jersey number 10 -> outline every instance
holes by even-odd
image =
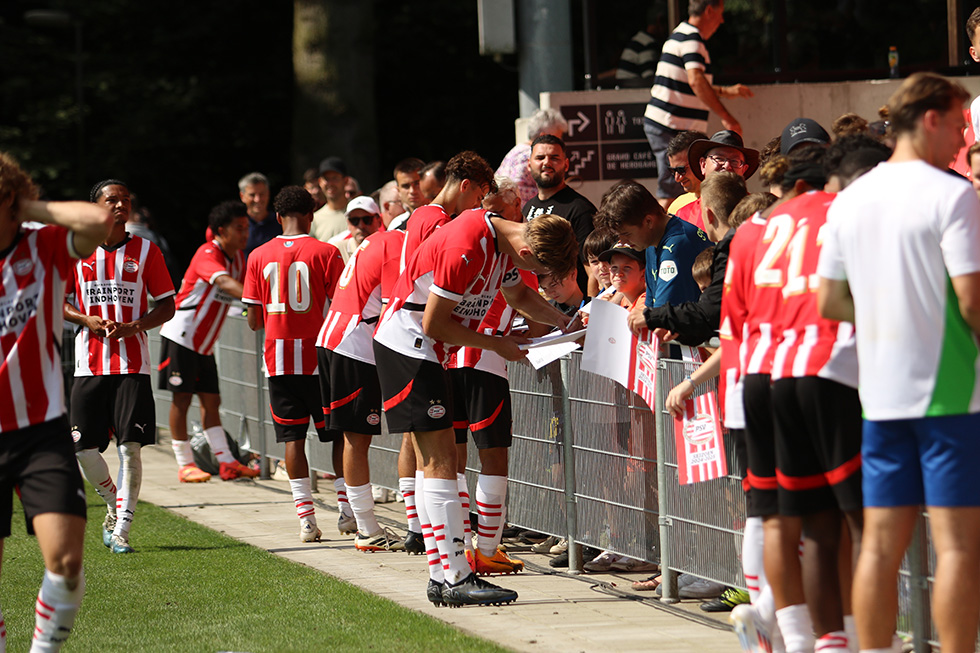
[[[280,276],[280,265],[277,261],[268,263],[263,270],[263,275],[270,285],[270,295],[271,301],[264,306],[268,313],[285,313],[287,300],[290,311],[299,313],[306,312],[310,307],[311,299],[310,295],[309,270],[307,263],[300,261],[295,261],[289,265],[284,281]],[[282,286],[286,286],[286,297],[283,297]]]

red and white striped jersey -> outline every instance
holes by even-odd
[[[0,254],[0,349],[4,359],[0,371],[0,432],[7,432],[52,420],[65,413],[64,392],[60,355],[66,282],[69,278],[74,259],[78,258],[72,243],[72,235],[63,227],[47,226],[39,229],[21,229],[10,248]]]
[[[471,330],[477,330],[502,285],[511,286],[522,283],[520,275],[511,273],[514,263],[497,249],[497,234],[488,211],[476,209],[466,211],[439,229],[421,244],[395,285],[390,302],[382,314],[374,339],[386,347],[410,357],[439,363],[445,366],[451,353],[459,347],[429,338],[422,329],[422,316],[430,293],[457,303],[452,314],[453,319]]]
[[[755,289],[752,278],[754,252],[765,231],[766,222],[758,212],[738,228],[730,244],[721,308],[719,335],[721,340],[722,356],[719,374],[719,398],[723,411],[724,425],[729,428],[746,428],[742,398],[742,375],[745,364],[746,340],[746,316],[753,299]]]
[[[745,320],[746,348],[743,374],[770,374],[777,334],[775,330],[782,307],[782,289],[785,282],[785,265],[780,258],[792,236],[792,219],[787,216],[783,204],[775,208],[766,220],[765,229],[754,250],[749,282],[753,285],[753,292]]]
[[[227,257],[215,240],[202,245],[194,255],[182,280],[181,286],[176,298],[176,312],[174,317],[161,327],[161,336],[203,355],[209,355],[212,351],[225,320],[229,306],[235,301],[234,297],[220,290],[214,283],[217,278],[226,274],[240,282],[244,280],[245,264],[245,254],[240,251],[232,258]]]
[[[507,361],[495,352],[473,347],[462,347],[450,357],[448,368],[471,368],[492,373],[507,379]],[[518,315],[515,309],[507,303],[502,293],[498,292],[488,312],[480,324],[478,331],[488,335],[506,335],[511,332],[514,320]],[[537,292],[538,278],[533,272],[514,268],[511,274],[519,273],[523,283]]]
[[[778,337],[772,368],[772,379],[791,377],[817,376],[856,388],[858,380],[858,364],[853,324],[828,320],[820,317],[817,309],[816,296],[819,280],[817,269],[828,210],[836,195],[812,191],[788,201],[782,207],[780,219],[792,219],[792,237],[775,265],[785,271],[786,277],[782,291],[784,299],[782,310],[775,330]]]
[[[316,338],[344,267],[342,256],[335,246],[305,234],[291,236],[281,235],[253,250],[248,257],[242,302],[251,306],[250,310],[262,310],[264,325],[264,355],[266,376],[299,375],[313,375],[317,373]]]
[[[332,303],[317,338],[316,345],[357,360],[374,365],[373,334],[384,303],[387,299],[397,278],[405,232],[397,230],[374,233],[367,237],[352,255],[343,271]]]
[[[412,256],[422,242],[426,240],[437,229],[450,222],[452,218],[440,204],[429,204],[417,208],[411,215],[406,225],[406,234],[403,245],[400,267],[402,273],[405,269]]]
[[[128,234],[125,239],[112,248],[101,246],[89,257],[76,263],[73,269],[73,283],[69,287],[75,294],[77,308],[81,313],[123,323],[132,322],[146,315],[149,309],[147,296],[157,301],[175,294],[172,282],[159,248],[151,241]],[[75,337],[75,377],[121,374],[150,374],[147,333],[143,332],[121,339],[98,336],[87,328],[81,328]]]

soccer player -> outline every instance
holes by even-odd
[[[334,442],[334,464],[339,469],[338,458],[342,459],[343,444],[335,442],[339,432],[327,430],[321,407],[315,339],[343,268],[342,256],[334,245],[323,243],[309,236],[314,202],[309,193],[299,186],[286,186],[275,196],[274,203],[276,217],[283,230],[283,234],[255,249],[248,259],[242,300],[251,307],[246,317],[251,330],[265,329],[265,371],[268,378],[271,410],[277,442],[285,443],[285,461],[293,498],[300,524],[300,541],[305,542],[319,541],[322,533],[317,525],[311,491],[308,462],[305,452],[306,435],[311,416],[321,442]]]
[[[400,265],[400,272],[404,270],[419,245],[437,230],[465,210],[478,208],[482,200],[495,186],[493,171],[481,156],[471,151],[464,151],[453,156],[446,165],[446,183],[431,203],[415,209],[406,224],[406,231]],[[399,468],[399,488],[403,495],[409,497],[416,509],[423,496],[416,486],[416,480],[422,471],[417,464],[417,456],[410,434],[406,433],[403,438],[398,464]],[[409,531],[405,542],[408,553],[418,553],[418,533],[412,530],[414,526],[411,507],[406,499],[406,511],[409,518]],[[468,530],[469,497],[464,478],[458,482],[461,496],[464,500],[467,517],[465,523]],[[457,445],[465,452],[466,432],[457,432]],[[407,476],[411,470],[415,476]]]
[[[368,460],[368,450],[373,436],[381,434],[382,401],[372,342],[373,332],[383,305],[397,276],[405,231],[393,230],[370,234],[352,255],[344,269],[329,311],[317,338],[317,354],[329,376],[324,382],[324,412],[329,414],[329,428],[342,431],[344,439],[343,473],[346,483],[347,500],[356,522],[355,547],[360,551],[404,550],[406,546],[387,529],[382,528],[376,520]],[[414,511],[409,503],[413,496],[402,488],[406,495],[406,512],[410,519]]]
[[[443,227],[422,243],[396,284],[392,297],[381,318],[374,340],[376,363],[387,371],[380,379],[389,430],[413,433],[424,471],[423,500],[418,505],[423,527],[428,516],[442,564],[431,564],[427,595],[433,603],[454,605],[510,602],[516,599],[516,593],[485,582],[472,573],[465,555],[462,511],[456,474],[457,461],[453,423],[451,382],[445,367],[452,352],[461,346],[492,350],[507,360],[518,360],[525,355],[519,347],[524,338],[486,334],[476,330],[498,291],[502,291],[508,303],[538,322],[566,327],[572,320],[548,304],[515,273],[514,267],[536,271],[551,270],[563,275],[576,260],[577,244],[569,222],[558,216],[544,215],[527,224],[518,224],[478,211],[465,213]]]
[[[96,252],[75,264],[71,287],[78,307],[65,303],[64,319],[81,326],[75,338],[76,378],[71,391],[70,418],[76,454],[82,472],[108,506],[103,528],[103,543],[114,553],[133,553],[128,539],[138,498],[142,475],[141,446],[156,443],[155,414],[146,331],[166,323],[174,314],[174,289],[160,249],[148,240],[127,233],[125,226],[131,211],[130,190],[124,182],[112,179],[96,183],[91,192],[91,201],[111,211],[114,226]],[[120,465],[115,484],[102,455],[114,434]],[[148,297],[156,303],[150,311]]]
[[[0,556],[4,540],[11,535],[12,495],[16,488],[23,505],[29,533],[36,535],[46,568],[37,599],[32,651],[59,651],[70,633],[85,590],[82,556],[87,505],[83,482],[76,463],[64,407],[60,353],[65,289],[74,260],[90,255],[106,237],[112,222],[105,208],[85,202],[38,202],[36,185],[8,154],[0,152],[0,316],[0,347],[5,362],[0,367],[0,485],[3,495],[0,505]],[[0,611],[0,651],[6,648],[6,628]],[[20,226],[27,220],[44,224],[39,230]]]
[[[248,220],[246,206],[241,201],[226,201],[214,207],[209,215],[209,228],[214,238],[198,248],[185,273],[176,300],[176,314],[160,331],[162,341],[158,383],[159,389],[172,391],[173,397],[169,417],[169,424],[181,482],[206,482],[211,475],[198,468],[194,463],[187,431],[187,413],[194,394],[199,397],[204,433],[212,451],[219,463],[219,475],[224,480],[258,476],[258,472],[243,465],[232,456],[219,415],[220,397],[216,364],[212,353],[231,304],[242,297],[245,258],[243,252],[248,236]]]
[[[512,412],[506,360],[495,352],[475,347],[462,347],[451,356],[448,364],[453,394],[453,417],[457,448],[457,483],[462,504],[464,535],[467,556],[472,556],[472,566],[478,574],[523,572],[524,563],[498,549],[503,533],[509,459],[509,449],[512,443]],[[516,184],[507,178],[498,178],[483,201],[483,209],[514,223],[522,223],[521,203]],[[477,329],[481,334],[509,335],[516,315],[503,293],[498,291]],[[473,550],[469,516],[471,500],[465,475],[467,458],[467,432],[471,433],[478,451],[481,465],[475,493],[477,520],[477,544]],[[514,270],[513,274],[522,274],[524,283],[536,288],[536,277],[530,272]],[[580,293],[575,275],[570,268],[567,275],[576,291]]]
[[[819,264],[818,306],[822,317],[855,323],[861,380],[859,390],[863,412],[862,467],[865,529],[854,581],[854,609],[862,651],[885,651],[892,644],[897,608],[897,574],[922,504],[927,506],[937,561],[933,594],[933,613],[943,651],[974,651],[980,610],[980,476],[977,472],[980,395],[976,390],[980,358],[977,342],[980,323],[980,202],[969,183],[946,169],[963,144],[964,117],[962,108],[969,95],[960,84],[931,73],[916,73],[907,78],[887,103],[896,144],[892,156],[839,193],[829,212]]]

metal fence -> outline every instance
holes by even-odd
[[[691,363],[661,359],[658,372],[657,405],[651,410],[639,396],[580,368],[581,355],[576,352],[537,371],[523,363],[510,363],[509,371],[514,421],[514,442],[510,454],[507,523],[570,539],[570,571],[577,571],[576,546],[586,545],[661,564],[664,575],[663,601],[676,601],[676,576],[681,572],[744,588],[740,559],[745,507],[740,476],[731,473],[719,480],[680,486],[673,420],[662,406],[667,392],[695,368]],[[262,335],[250,331],[243,316],[229,315],[215,352],[221,386],[223,424],[243,448],[261,454],[264,459],[283,459],[284,446],[276,443],[268,410],[268,387],[261,369]],[[929,651],[935,629],[928,609],[935,561],[927,521],[923,518],[906,558],[899,582],[899,631],[911,635],[917,652]],[[369,454],[372,484],[396,490],[400,436],[389,435],[383,421],[383,434],[375,438]],[[307,449],[311,470],[332,471],[330,446],[319,443],[311,429]],[[155,390],[158,426],[166,427],[170,401],[169,393]],[[726,437],[725,449],[730,473],[738,469],[733,443]],[[156,361],[160,338],[155,331],[150,337],[151,355]],[[467,474],[473,496],[478,468],[468,465]],[[698,394],[716,390],[713,382],[699,385]],[[469,462],[478,465],[478,457],[471,441]]]

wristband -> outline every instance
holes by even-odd
[[[696,389],[696,385],[692,379],[690,375],[687,375],[683,380],[688,382],[691,385],[692,389]]]

